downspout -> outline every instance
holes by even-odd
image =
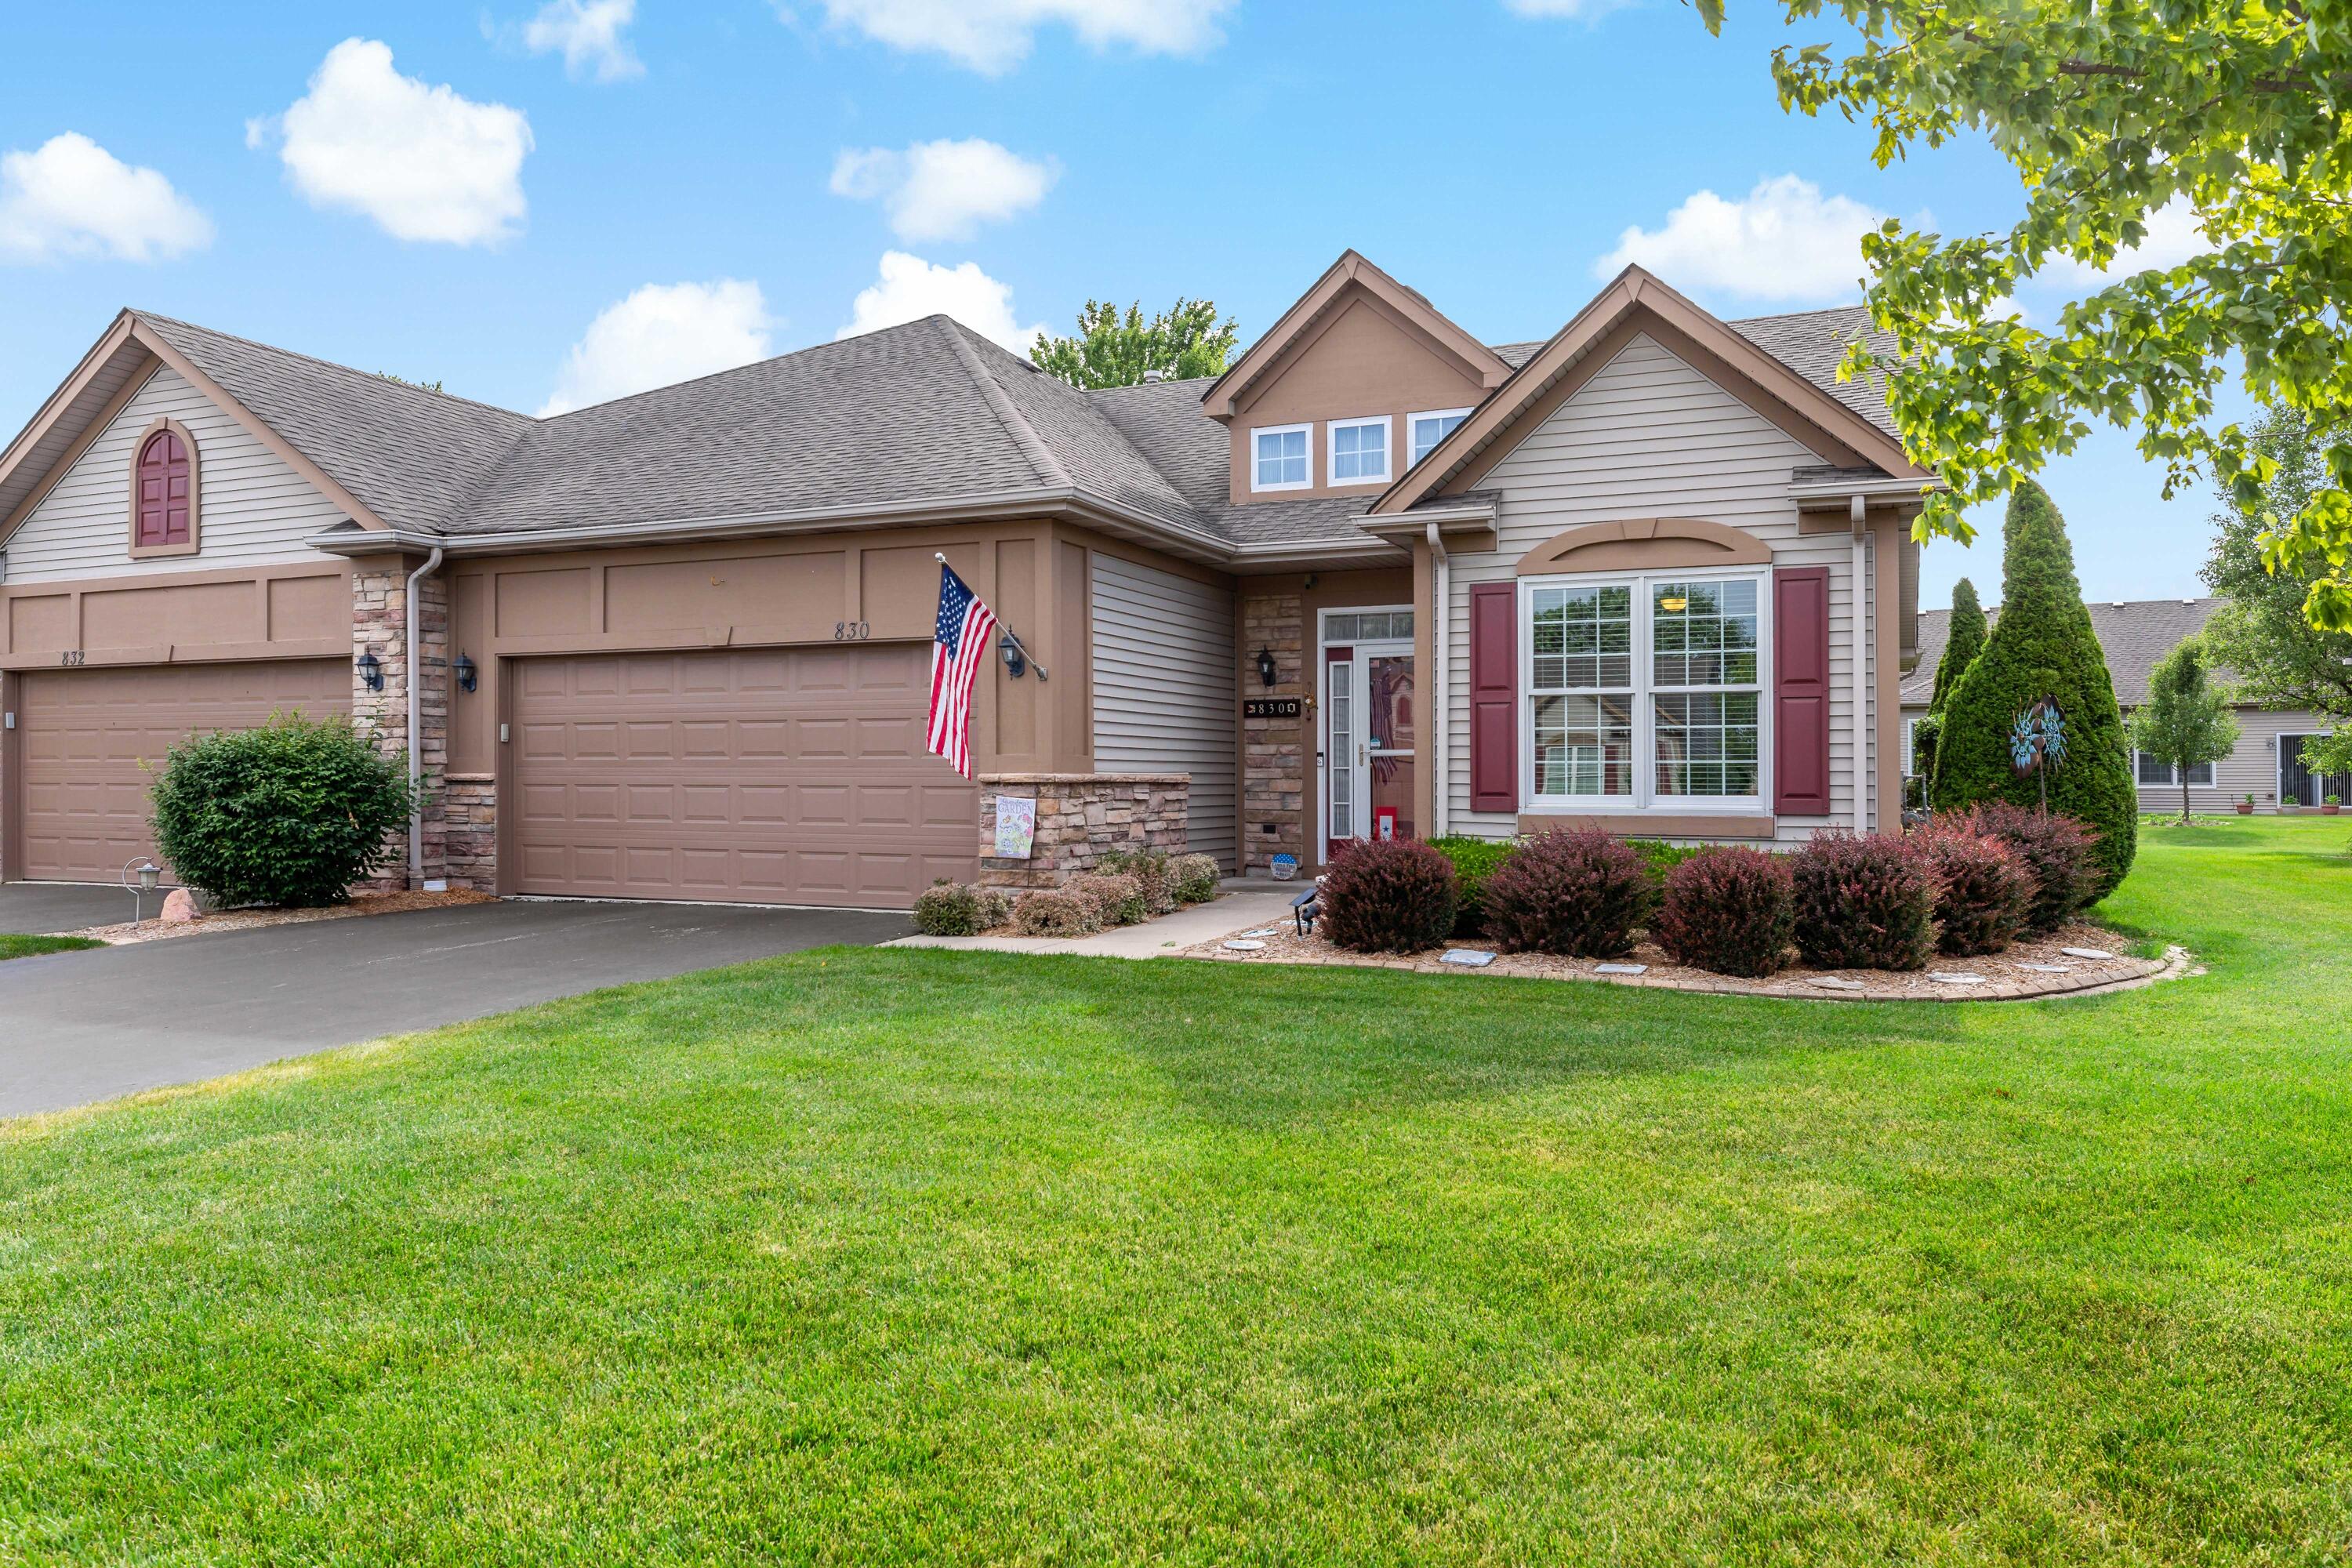
[[[1853,831],[1858,837],[1868,834],[1872,775],[1870,748],[1876,729],[1867,710],[1866,659],[1869,647],[1867,607],[1873,600],[1866,583],[1866,498],[1858,492],[1849,500],[1852,540],[1852,593],[1850,623],[1852,631],[1851,698],[1853,719]]]
[[[1450,602],[1450,561],[1442,541],[1439,524],[1433,520],[1427,524],[1427,539],[1433,560],[1432,674],[1433,700],[1424,704],[1431,726],[1433,837],[1444,837],[1449,834],[1450,780],[1447,770],[1447,743],[1451,700],[1447,659],[1448,639],[1447,617]]]
[[[436,543],[423,564],[406,578],[404,630],[405,647],[405,693],[407,774],[412,795],[412,809],[409,826],[409,879],[412,889],[423,889],[425,879],[422,824],[421,691],[422,664],[420,615],[420,583],[442,565],[445,549]]]

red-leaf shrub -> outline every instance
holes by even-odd
[[[1453,932],[1459,896],[1453,865],[1446,856],[1422,842],[1400,840],[1355,843],[1339,851],[1320,885],[1321,926],[1328,938],[1340,947],[1365,952],[1418,952],[1440,944]]]
[[[2054,930],[2092,899],[2097,888],[2096,835],[2078,818],[2004,802],[1986,801],[1948,819],[1953,826],[2004,841],[2033,877],[2036,888],[2025,929],[2040,933]]]
[[[1486,877],[1482,891],[1487,936],[1505,951],[1531,951],[1599,959],[1621,958],[1632,951],[1632,931],[1643,922],[1653,906],[1655,887],[1637,852],[1599,829],[1551,830],[1535,835]]]
[[[1947,955],[1966,956],[1995,952],[2006,948],[2022,929],[2032,909],[2038,884],[2032,873],[2004,840],[1970,831],[1964,819],[1943,818],[1916,836],[1916,842],[1938,883],[1936,915],[1940,929],[1938,950]]]
[[[1806,963],[1817,968],[1914,970],[1923,967],[1936,946],[1936,880],[1924,858],[1899,836],[1857,837],[1842,829],[1818,832],[1793,859],[1797,945]]]
[[[1729,975],[1761,978],[1784,967],[1794,925],[1794,887],[1787,857],[1747,847],[1724,847],[1706,851],[1675,866],[1667,875],[1662,909],[1650,927],[1651,936],[1675,962]]]

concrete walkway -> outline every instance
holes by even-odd
[[[961,937],[908,936],[885,946],[1108,957],[1139,960],[1157,958],[1239,930],[1275,925],[1288,931],[1293,923],[1291,903],[1307,884],[1246,883],[1240,891],[1229,891],[1211,902],[1182,909],[1159,919],[1077,939],[993,936]]]

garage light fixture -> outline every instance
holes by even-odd
[[[1000,638],[999,652],[1009,675],[1014,679],[1021,678],[1028,666],[1024,651],[1018,638],[1007,630]]]
[[[378,692],[383,689],[384,679],[381,663],[372,649],[361,653],[356,662],[357,671],[365,689],[372,692]]]
[[[470,694],[478,689],[478,671],[474,660],[461,653],[453,667],[458,687],[462,691]]]

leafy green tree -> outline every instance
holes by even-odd
[[[1157,370],[1169,379],[1190,379],[1222,374],[1238,342],[1239,326],[1231,316],[1220,322],[1213,301],[1179,298],[1171,309],[1145,321],[1137,301],[1122,314],[1114,304],[1090,299],[1079,314],[1076,337],[1042,336],[1030,352],[1034,363],[1081,390],[1141,384],[1148,371]]]
[[[2297,515],[2279,518],[2262,539],[2267,565],[2304,574],[2306,616],[2326,629],[2352,630],[2352,9],[2336,0],[2167,0],[2094,5],[2080,0],[1778,0],[1789,24],[1841,18],[1853,43],[1780,47],[1772,67],[1783,108],[1869,122],[1882,167],[1917,146],[1982,138],[2021,177],[2024,213],[2006,232],[1946,237],[1889,222],[1864,240],[1874,317],[1892,336],[1890,406],[1909,450],[1950,487],[1928,500],[1918,531],[1969,537],[1961,508],[1999,495],[2106,421],[2137,433],[2140,451],[2168,469],[2168,489],[2207,472],[2252,512],[2272,471],[2243,430],[2215,416],[2216,391],[2233,374],[2258,405],[2304,412],[2321,459],[2322,480]],[[2095,285],[2045,329],[2024,321],[2008,302],[2021,279],[2051,277]],[[1726,0],[1691,0],[1710,29],[1720,29]],[[2133,254],[2155,231],[2165,234],[2167,254]],[[1858,342],[1846,362],[1858,371],[1875,356]]]
[[[1989,634],[1989,625],[1971,581],[1964,577],[1955,584],[1947,645],[1938,665],[1929,708],[1931,713],[1941,712],[1956,680],[1981,651]]]
[[[1978,658],[1960,674],[1947,698],[1928,798],[1937,812],[1958,811],[1990,799],[2035,805],[2046,783],[2049,810],[2080,818],[2098,837],[2090,902],[2113,890],[2128,870],[2136,853],[2137,799],[2127,743],[2110,676],[2082,596],[2061,515],[2044,490],[2025,479],[2011,499],[2006,521],[2001,612]],[[2020,714],[2042,699],[2054,700],[2065,719],[2065,757],[2040,781],[2019,773],[2012,764],[2009,737]]]
[[[2223,692],[2213,686],[2209,678],[2205,647],[2201,638],[2191,637],[2166,655],[2152,670],[2148,700],[2132,714],[2126,729],[2137,751],[2168,763],[2181,780],[2181,820],[2185,825],[2190,818],[2189,769],[2225,758],[2238,742],[2241,728]]]
[[[2249,441],[2273,465],[2263,505],[2251,513],[2231,503],[2212,516],[2217,536],[2202,576],[2214,593],[2229,600],[2208,624],[2205,634],[2214,667],[2227,670],[2237,699],[2268,708],[2314,710],[2352,729],[2352,632],[2319,630],[2304,613],[2311,578],[2298,572],[2273,573],[2264,565],[2262,537],[2270,518],[2297,516],[2326,482],[2326,468],[2299,409],[2275,410],[2254,425]]]
[[[2330,776],[2352,773],[2352,728],[2347,728],[2327,738],[2310,737],[2305,739],[2302,750],[2302,760],[2305,767],[2315,775]]]

